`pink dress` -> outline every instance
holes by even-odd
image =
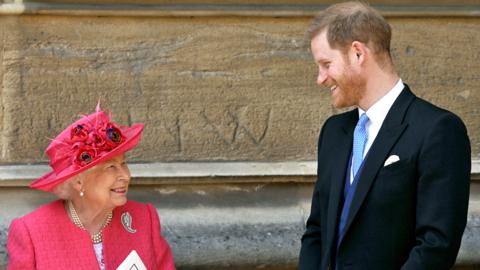
[[[13,220],[9,229],[7,247],[9,255],[9,263],[6,270],[29,269],[47,270],[63,269],[69,269],[73,270],[80,269],[90,270],[99,268],[92,242],[88,233],[74,225],[70,220],[64,208],[63,201],[58,200],[41,207],[23,217]],[[129,201],[124,205],[114,209],[112,221],[103,231],[103,258],[107,270],[116,269],[132,250],[136,250],[147,269],[175,270],[172,253],[168,244],[160,233],[160,221],[155,208],[150,204],[146,204]]]

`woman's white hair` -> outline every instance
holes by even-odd
[[[77,191],[74,187],[74,182],[80,180],[84,181],[86,180],[85,176],[95,168],[96,166],[93,167],[83,172],[68,179],[54,188],[52,192],[58,197],[61,199],[66,200],[71,200],[74,196],[74,195]]]
[[[78,179],[79,175],[75,175],[77,176],[72,177],[60,184],[56,186],[52,192],[61,199],[66,200],[71,200],[73,196],[74,192],[76,192],[76,191],[73,185],[76,180]]]

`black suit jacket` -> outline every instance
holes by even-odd
[[[299,270],[333,269],[332,258],[336,257],[338,270],[350,269],[381,270],[399,269],[432,270],[450,269],[454,263],[458,252],[467,217],[471,160],[470,145],[465,126],[458,117],[415,96],[406,86],[389,111],[379,132],[366,158],[352,202],[346,223],[344,235],[337,248],[336,234],[343,201],[343,188],[352,146],[354,128],[358,119],[358,109],[330,117],[325,123],[321,131],[318,147],[318,177],[314,190],[310,214],[302,241],[299,263]],[[389,155],[398,155],[400,160],[392,164],[383,166]]]

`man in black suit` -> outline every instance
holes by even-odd
[[[434,270],[449,269],[454,265],[467,219],[471,159],[470,145],[465,126],[456,115],[416,97],[396,73],[390,53],[391,27],[377,11],[364,3],[348,2],[331,6],[319,14],[313,21],[307,33],[311,41],[311,50],[318,69],[317,83],[331,91],[334,106],[339,108],[355,106],[354,110],[330,117],[322,128],[318,144],[318,177],[314,190],[311,207],[311,212],[302,241],[299,263],[299,270],[316,269],[414,270]]]

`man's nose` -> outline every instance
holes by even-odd
[[[324,73],[326,72],[319,71],[317,78],[317,83],[319,86],[323,86],[327,78],[326,74]]]

